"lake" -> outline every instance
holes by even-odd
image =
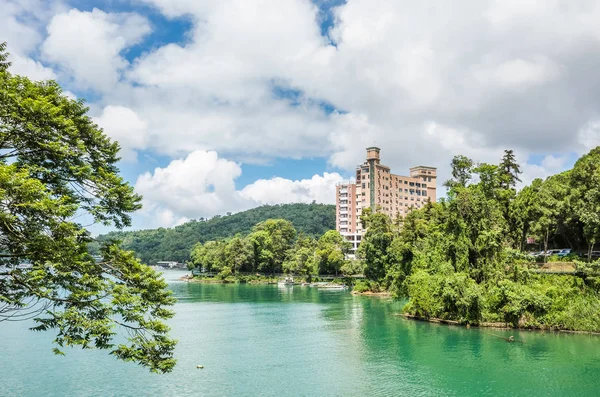
[[[2,376],[1,396],[409,396],[597,396],[600,385],[600,337],[591,335],[508,331],[447,326],[409,320],[393,315],[401,310],[402,303],[383,298],[355,296],[346,291],[326,291],[308,287],[196,284],[179,282],[182,271],[166,271],[165,275],[178,300],[175,317],[170,321],[174,335],[179,341],[176,353],[178,364],[174,372],[167,375],[155,375],[134,364],[119,362],[104,352],[68,349],[65,357],[52,355],[51,333],[36,333],[27,330],[31,323],[0,323],[0,372]],[[525,343],[508,343],[503,338],[511,335]]]

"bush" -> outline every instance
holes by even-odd
[[[343,275],[352,275],[363,274],[364,272],[365,266],[363,262],[359,260],[348,260],[341,266],[340,271]]]
[[[232,272],[231,268],[227,266],[224,266],[220,272],[218,273],[217,278],[224,280],[229,277],[231,277],[233,273]]]
[[[369,281],[367,280],[359,280],[354,284],[353,291],[360,293],[371,291],[371,287]]]

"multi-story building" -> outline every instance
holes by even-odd
[[[365,231],[361,227],[360,218],[363,208],[370,208],[374,211],[379,210],[392,218],[406,215],[412,208],[421,208],[429,201],[436,201],[436,168],[427,166],[419,166],[410,168],[410,176],[402,176],[390,173],[390,168],[380,163],[380,148],[370,146],[367,150],[367,160],[356,168],[356,180],[341,183],[336,186],[336,229],[349,241],[353,243],[354,250],[357,248]]]

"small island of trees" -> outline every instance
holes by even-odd
[[[426,319],[439,319],[474,325],[507,325],[511,327],[600,332],[600,262],[592,262],[594,247],[600,238],[600,146],[577,161],[573,169],[543,180],[537,179],[517,192],[516,187],[521,171],[512,151],[507,151],[499,164],[476,163],[467,157],[457,155],[452,161],[452,178],[445,183],[449,196],[436,203],[430,202],[421,209],[414,209],[405,216],[392,219],[378,211],[363,210],[361,220],[367,231],[357,252],[357,260],[348,260],[349,244],[337,231],[331,230],[317,238],[297,233],[291,222],[279,218],[259,222],[248,235],[196,244],[192,251],[190,266],[217,273],[222,279],[246,273],[274,274],[284,272],[310,279],[324,274],[347,275],[363,274],[365,278],[354,285],[354,291],[388,292],[398,299],[409,299],[403,310],[410,316]],[[527,253],[525,249],[547,249],[551,246],[569,246],[575,252],[583,252],[582,259],[574,254],[562,259],[572,261],[577,269],[570,274],[546,274],[538,272],[537,258]],[[536,238],[536,247],[527,244],[527,238]]]

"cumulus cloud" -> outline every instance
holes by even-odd
[[[322,11],[310,0],[205,0],[142,0],[169,18],[185,17],[193,22],[184,42],[150,46],[130,64],[122,55],[150,32],[148,20],[138,15],[94,11],[60,10],[48,24],[42,60],[54,63],[56,75],[81,87],[99,90],[97,122],[125,148],[125,159],[133,159],[136,151],[147,150],[179,159],[184,164],[209,160],[189,156],[216,151],[228,159],[212,159],[215,169],[226,169],[233,176],[241,161],[266,162],[276,157],[295,158],[327,157],[329,163],[348,174],[363,160],[365,146],[381,146],[383,162],[402,175],[411,165],[422,164],[439,167],[440,181],[448,177],[451,157],[460,153],[479,161],[498,162],[505,148],[514,149],[524,169],[524,181],[567,167],[570,153],[582,153],[600,143],[598,123],[600,68],[600,3],[593,0],[552,1],[520,0],[463,0],[459,2],[421,1],[351,0],[333,8],[333,24],[323,36],[321,29]],[[137,183],[159,192],[145,194],[167,224],[179,221],[180,217],[196,216],[195,208],[202,207],[203,215],[268,199],[272,195],[245,196],[233,184],[215,196],[213,189],[193,190],[176,206],[157,196],[173,194],[161,172],[175,172],[173,163],[161,171],[142,175]],[[19,45],[33,52],[41,39],[39,29],[28,31],[11,10],[0,33],[8,30],[13,37],[22,36]],[[273,180],[268,185],[300,191],[309,182]],[[554,153],[539,164],[525,164],[526,159],[543,156]],[[33,72],[48,65],[24,62]],[[310,195],[298,193],[290,196],[306,201]],[[183,174],[190,167],[181,165]],[[17,1],[7,1],[14,8]]]
[[[335,199],[335,184],[341,181],[342,177],[336,173],[325,173],[321,176],[315,174],[311,179],[291,180],[277,177],[267,180],[262,178],[238,191],[234,181],[243,173],[238,163],[219,157],[215,151],[194,151],[184,159],[175,160],[163,168],[156,168],[153,173],[148,172],[140,176],[135,185],[136,191],[144,196],[144,213],[155,218],[156,222],[163,226],[170,226],[181,223],[191,218],[207,217],[228,212],[234,212],[265,204],[274,204],[316,201],[322,203],[333,203]]]
[[[581,146],[581,151],[586,152],[592,149],[600,144],[600,120],[593,120],[587,124],[579,131],[578,136],[578,142]]]
[[[67,12],[55,15],[47,26],[47,37],[42,46],[42,53],[45,59],[58,65],[59,69],[63,70],[74,78],[75,82],[82,88],[91,88],[99,90],[110,90],[119,81],[119,72],[129,64],[122,56],[121,52],[139,42],[144,36],[150,32],[150,26],[146,18],[130,13],[107,13],[98,9],[94,9],[90,12],[83,12],[76,9],[72,9]]]
[[[56,75],[53,70],[32,57],[36,52],[38,46],[43,40],[43,30],[48,20],[56,13],[61,11],[64,7],[61,1],[48,2],[44,0],[1,0],[0,5],[0,42],[8,42],[8,50],[11,55],[9,59],[12,63],[11,72],[28,77],[35,80],[55,79]]]
[[[335,201],[335,192],[334,188],[336,184],[342,181],[342,177],[337,173],[329,173],[325,172],[322,176],[316,175],[309,179],[293,180],[277,177],[269,179],[260,179],[242,189],[239,193],[242,197],[249,199],[260,204],[275,204],[300,202],[307,203],[313,202],[333,204]]]
[[[137,157],[136,150],[144,147],[146,140],[147,123],[143,120],[132,110],[126,107],[109,105],[104,108],[101,115],[93,120],[103,129],[106,134],[120,143],[121,148],[120,155],[123,160],[128,161],[135,161]]]

